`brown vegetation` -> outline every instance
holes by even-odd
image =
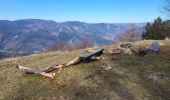
[[[131,28],[130,28],[122,33],[118,36],[117,37],[117,41],[129,41],[127,42],[139,40],[141,39],[141,35],[138,31],[136,26],[132,25]]]
[[[82,39],[81,42],[78,43],[74,45],[71,45],[65,42],[58,42],[54,44],[47,50],[52,51],[63,50],[61,51],[66,50],[71,51],[77,49],[83,49],[88,47],[92,47],[93,45],[92,41],[90,39],[86,38],[84,39]]]

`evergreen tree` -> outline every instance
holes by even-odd
[[[142,37],[144,39],[156,39],[154,40],[165,39],[167,36],[167,32],[165,31],[168,31],[164,28],[167,27],[164,23],[160,17],[156,18],[158,19],[155,19],[153,23],[149,23],[145,26],[145,30],[147,31],[143,32]]]

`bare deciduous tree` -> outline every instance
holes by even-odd
[[[92,42],[89,38],[86,38],[82,39],[80,43],[75,47],[78,49],[84,49],[85,48],[94,46]]]
[[[119,35],[117,37],[117,41],[125,41],[123,42],[127,41],[130,42],[128,41],[133,41],[140,40],[141,39],[141,35],[136,26],[134,25],[132,25],[131,28],[130,28],[127,30],[123,32]]]
[[[170,0],[165,0],[167,4],[163,7],[163,13],[167,15],[169,18],[170,16]]]
[[[58,42],[54,44],[47,50],[51,51],[64,50],[73,50],[74,48],[69,45],[67,44],[69,43],[62,42]]]
[[[48,50],[51,51],[63,50],[67,50],[71,51],[77,49],[83,49],[88,47],[92,47],[93,45],[92,41],[90,39],[86,38],[83,39],[77,44],[70,45],[69,43],[65,42],[58,42],[53,44]]]

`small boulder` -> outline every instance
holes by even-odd
[[[151,42],[153,43],[151,44],[149,49],[152,51],[157,52],[159,51],[159,46],[158,42],[154,41],[155,42]]]

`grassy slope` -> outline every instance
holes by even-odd
[[[125,55],[120,55],[109,57],[103,61],[99,61],[88,63],[84,63],[77,65],[72,66],[58,71],[54,71],[56,74],[55,79],[51,79],[45,78],[39,75],[28,75],[18,71],[16,68],[15,63],[17,62],[22,65],[33,67],[43,67],[54,64],[58,64],[65,63],[76,57],[85,51],[81,50],[69,52],[65,51],[61,52],[49,52],[45,53],[35,54],[28,56],[15,58],[11,58],[0,60],[0,99],[5,99],[9,100],[14,99],[18,100],[22,99],[34,100],[43,99],[58,100],[56,99],[65,100],[72,100],[81,99],[87,100],[94,99],[98,100],[103,99],[107,100],[112,99],[120,100],[118,99],[135,100],[170,100],[170,40],[165,41],[158,41],[165,44],[164,46],[161,46],[161,55],[148,55],[144,57],[131,56]],[[138,42],[134,42],[133,45],[134,48],[143,47],[148,47],[152,41],[140,41]],[[103,71],[103,68],[100,66],[112,66],[112,69],[107,71]],[[117,45],[104,46],[105,50],[110,50]],[[115,58],[119,58],[121,60],[115,60]]]

